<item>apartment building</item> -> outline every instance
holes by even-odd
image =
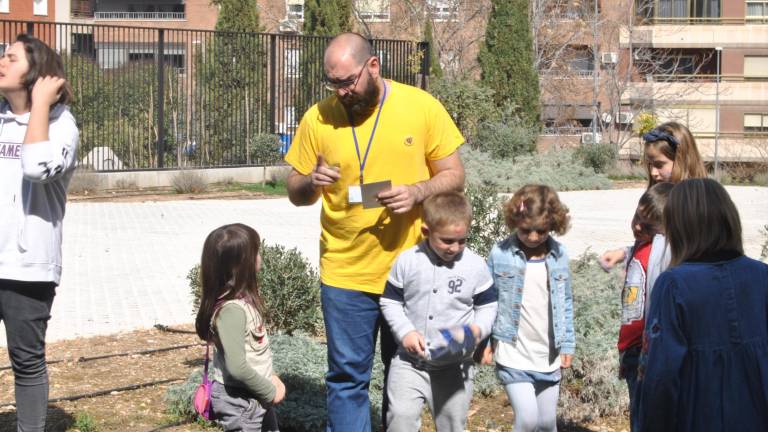
[[[55,18],[58,2],[57,0],[0,0],[0,20],[19,20],[32,21],[53,22]],[[6,32],[0,33],[0,56],[4,52],[8,45],[14,41],[17,34],[26,30],[8,29]],[[50,34],[40,36],[49,44],[55,44],[55,35]]]
[[[768,129],[766,125],[768,104],[768,0],[623,0],[590,2],[577,0],[557,3],[547,14],[537,38],[544,58],[540,63],[544,130],[541,142],[545,147],[585,144],[597,141],[619,144],[621,156],[638,159],[642,151],[640,139],[632,132],[636,117],[642,113],[654,114],[660,121],[676,120],[688,125],[694,134],[705,160],[765,161],[768,156]],[[557,52],[554,61],[547,60],[547,53]]]

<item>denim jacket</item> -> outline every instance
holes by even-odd
[[[517,237],[513,235],[495,245],[492,250],[488,259],[488,263],[498,294],[498,311],[492,334],[494,338],[515,345],[517,341],[517,336],[523,292],[526,265],[527,261],[524,252],[520,249]],[[553,322],[554,345],[560,354],[575,354],[575,340],[573,324],[573,299],[568,257],[562,245],[549,236],[547,243],[549,251],[545,258],[549,279],[549,284]]]

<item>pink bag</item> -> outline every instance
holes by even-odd
[[[211,393],[212,383],[208,377],[209,352],[210,344],[206,345],[206,356],[202,382],[197,388],[193,397],[193,405],[196,413],[207,420],[214,420],[211,411]]]

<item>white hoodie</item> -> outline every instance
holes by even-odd
[[[22,145],[28,124],[30,114],[14,115],[6,101],[0,105],[0,279],[40,282],[53,282],[58,285],[61,274],[62,256],[61,252],[62,222],[65,213],[66,191],[74,169],[79,135],[74,118],[65,105],[53,106],[49,117],[49,141]]]

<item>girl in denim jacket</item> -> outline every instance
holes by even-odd
[[[559,393],[560,369],[570,367],[575,348],[571,279],[568,257],[562,245],[551,237],[550,233],[565,234],[569,223],[568,208],[561,203],[554,189],[544,185],[526,185],[516,192],[504,207],[505,221],[513,234],[493,247],[488,262],[498,293],[498,311],[492,334],[492,348],[487,349],[485,359],[489,360],[491,349],[497,368],[497,373],[504,386],[514,411],[516,432],[556,430],[556,411]]]

